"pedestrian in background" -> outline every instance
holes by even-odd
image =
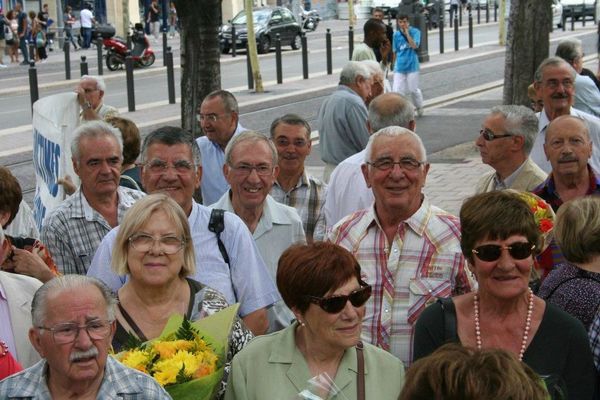
[[[396,59],[394,67],[393,91],[397,92],[411,99],[419,117],[423,116],[423,98],[421,90],[419,88],[419,71],[420,67],[416,49],[420,46],[421,34],[419,29],[410,26],[407,14],[399,14],[397,19],[398,25],[398,30],[394,33],[393,46],[393,51],[396,55]]]
[[[18,26],[17,30],[19,41],[19,47],[23,56],[24,61],[20,64],[25,66],[29,65],[29,57],[27,49],[27,36],[28,32],[27,25],[27,14],[22,11],[22,3],[15,3],[15,12],[17,16],[17,22]]]
[[[153,0],[150,6],[148,14],[147,21],[150,25],[151,32],[154,37],[154,40],[157,41],[159,37],[160,29],[160,22],[159,18],[160,14],[158,0]]]
[[[64,15],[63,19],[64,23],[64,32],[67,43],[71,43],[76,51],[78,47],[73,37],[72,32],[72,27],[76,20],[72,14],[72,6],[66,6]]]
[[[171,38],[175,38],[175,34],[176,30],[178,33],[178,20],[176,7],[174,3],[175,2],[170,2],[169,11],[169,35]]]
[[[92,32],[92,28],[95,21],[93,13],[90,9],[90,5],[86,3],[80,13],[81,31],[83,39],[83,43],[82,48],[87,49],[91,46]]]
[[[9,22],[6,18],[3,13],[2,7],[0,7],[0,68],[4,68],[8,67],[3,63],[3,58],[5,50],[6,45],[5,32],[10,30]]]
[[[17,31],[18,27],[17,16],[14,10],[10,10],[6,15],[6,17],[9,22],[9,28],[11,31],[11,39],[5,36],[6,42],[7,47],[8,45],[8,52],[12,63],[19,63],[19,55],[18,51],[19,47],[19,40]]]

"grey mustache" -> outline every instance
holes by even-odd
[[[98,349],[94,346],[92,346],[89,350],[83,351],[75,351],[70,354],[69,360],[72,362],[77,361],[81,359],[85,359],[95,357],[99,356],[98,355]]]

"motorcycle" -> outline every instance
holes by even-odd
[[[302,7],[301,16],[302,24],[302,28],[307,31],[315,31],[317,27],[320,20],[320,17],[318,13],[314,8],[309,11],[307,11]]]
[[[150,43],[146,35],[142,24],[136,23],[132,30],[131,40],[133,47],[131,55],[134,62],[134,66],[143,68],[151,66],[155,61],[155,55],[150,46]],[[125,66],[125,59],[128,49],[126,40],[113,36],[107,37],[103,37],[103,47],[107,49],[106,60],[106,65],[109,70],[114,71]]]

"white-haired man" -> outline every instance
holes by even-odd
[[[98,76],[84,75],[81,78],[79,83],[75,90],[78,96],[78,101],[82,110],[80,116],[81,120],[86,121],[99,119],[106,120],[111,117],[119,115],[118,110],[114,107],[104,104],[103,100],[106,88],[104,79]]]
[[[0,382],[0,398],[5,399],[130,399],[167,400],[172,398],[151,376],[123,365],[108,355],[115,330],[115,308],[117,301],[110,290],[96,279],[79,275],[65,275],[50,280],[37,290],[33,299],[31,310],[32,324],[29,328],[29,340],[43,359],[29,368],[11,376]]]
[[[338,223],[329,234],[330,240],[352,252],[359,262],[364,280],[373,287],[373,295],[366,304],[366,312],[362,327],[362,339],[389,351],[406,364],[411,364],[411,340],[413,325],[424,308],[438,297],[446,297],[470,291],[472,284],[467,276],[466,263],[460,247],[460,231],[458,218],[430,204],[422,191],[429,168],[423,143],[415,133],[405,128],[394,126],[379,130],[370,137],[362,170],[367,186],[373,190],[375,201],[371,207],[347,216]]]
[[[318,122],[321,150],[321,158],[325,163],[324,180],[327,181],[335,166],[348,157],[363,150],[368,142],[367,117],[367,109],[365,103],[371,92],[371,73],[363,63],[351,60],[342,70],[338,87],[322,104],[318,116]]]

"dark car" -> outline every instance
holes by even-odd
[[[299,49],[301,45],[301,26],[295,19],[292,13],[287,8],[281,7],[261,7],[253,10],[253,20],[257,46],[257,51],[261,54],[269,52],[270,48],[275,46],[276,33],[280,35],[281,42],[282,46],[289,45],[294,49]],[[232,40],[232,26],[235,27],[236,38],[235,45],[239,48],[246,48],[247,39],[246,12],[243,10],[232,19],[230,23],[222,26],[220,32],[220,42],[222,53],[227,54],[233,45]]]

